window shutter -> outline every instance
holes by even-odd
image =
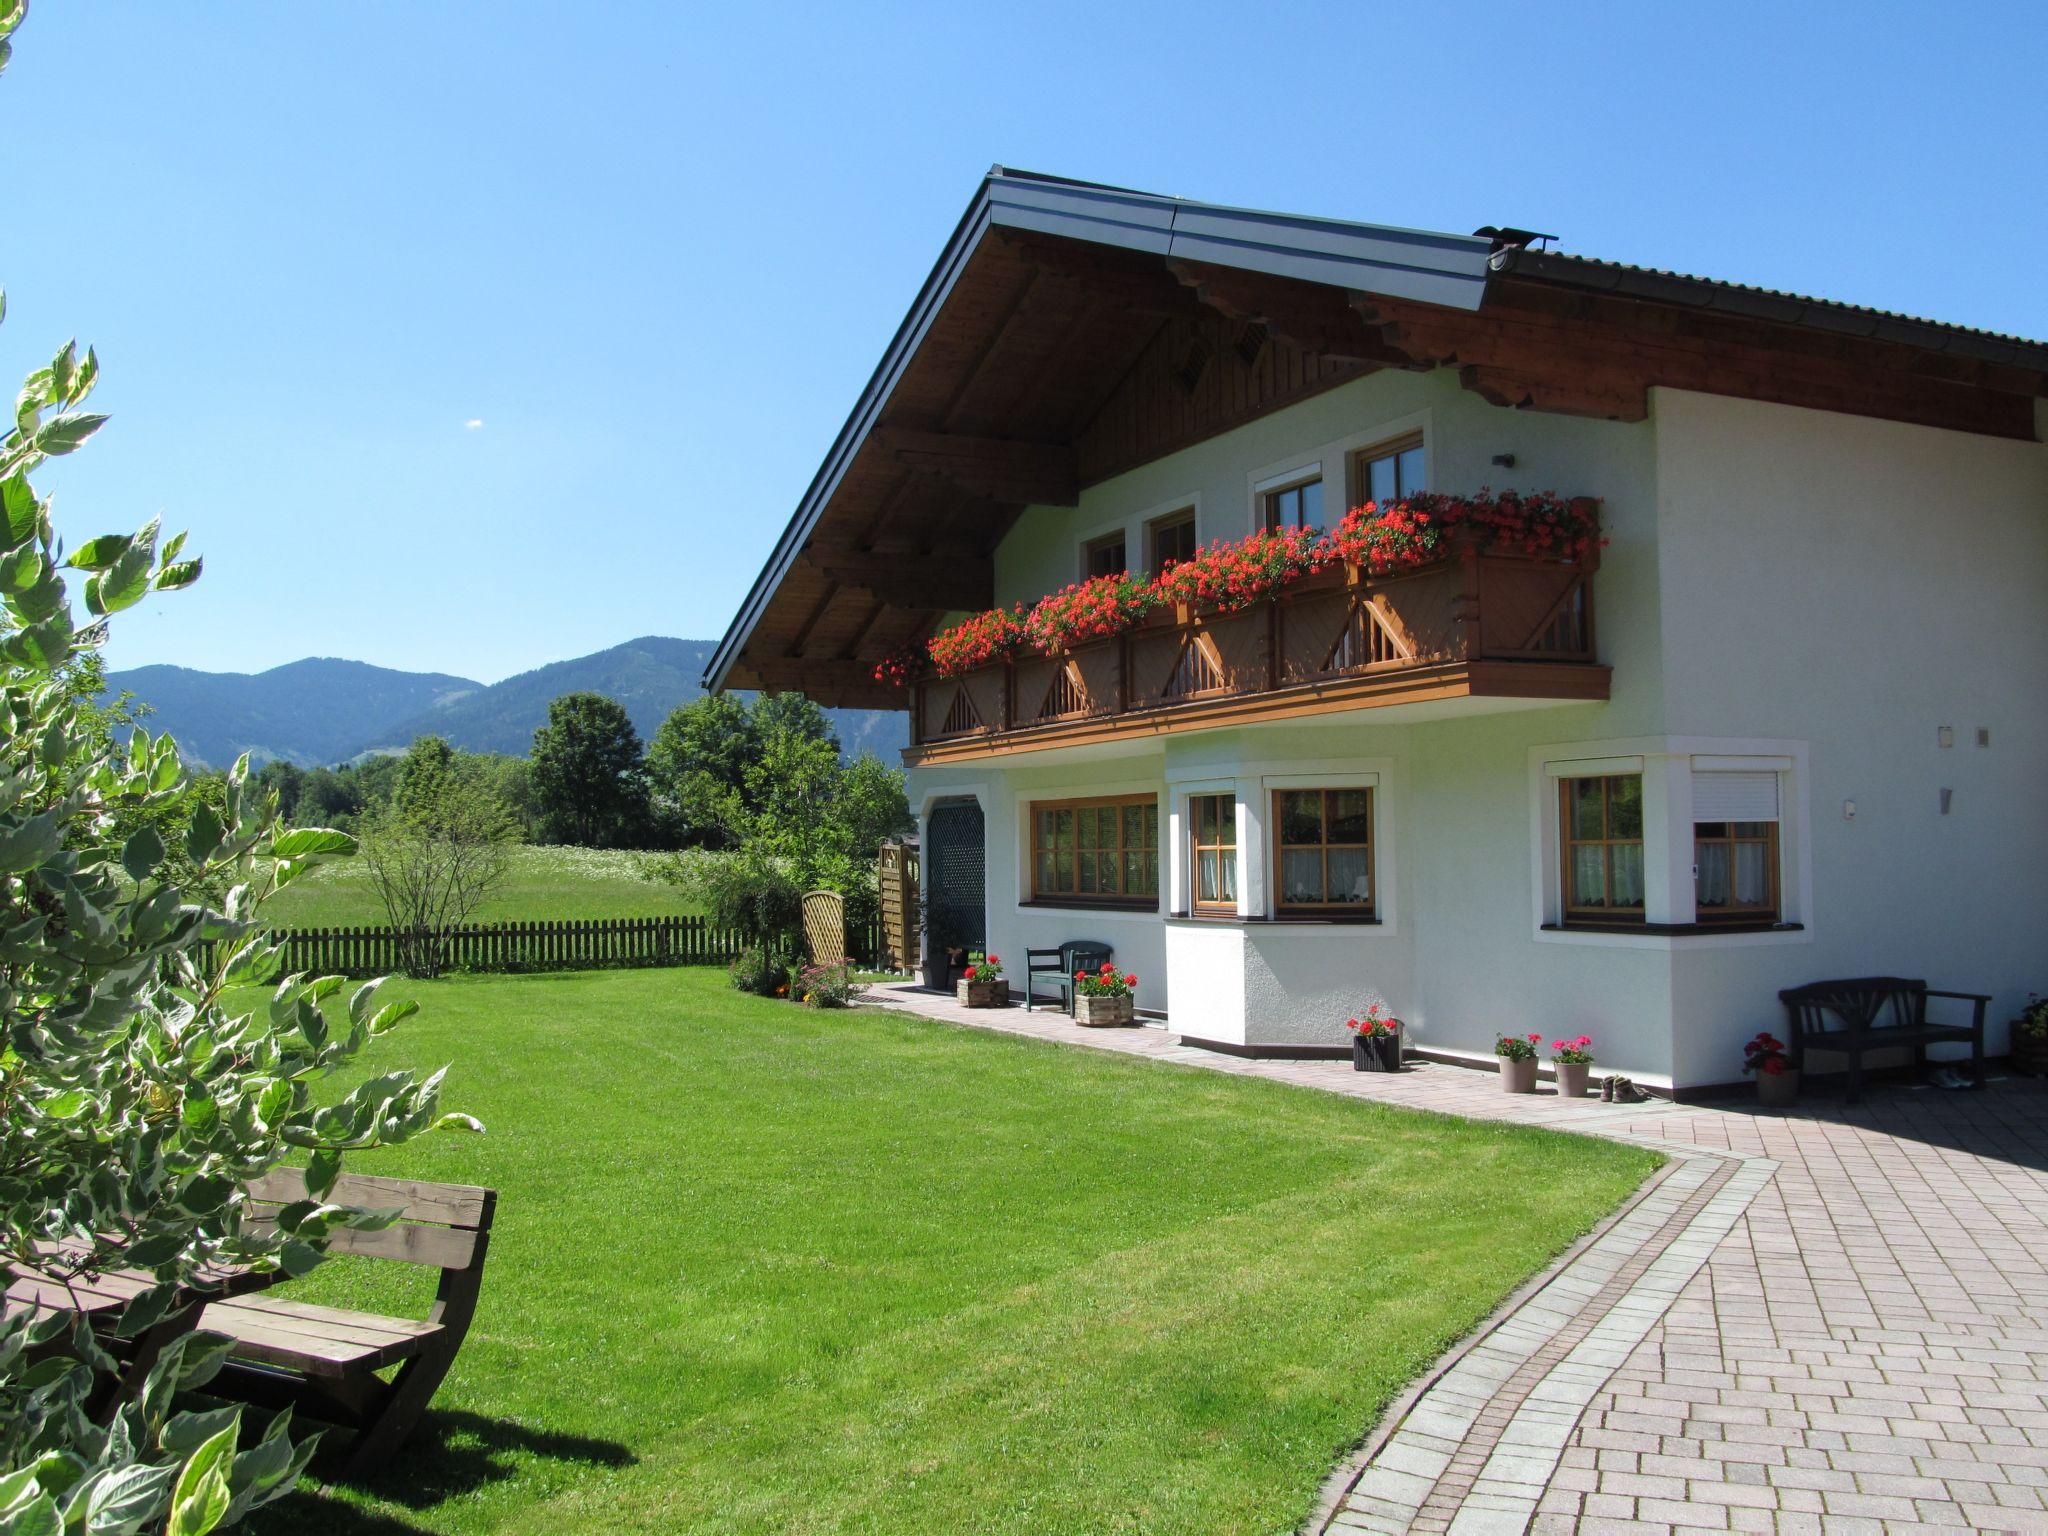
[[[1692,774],[1694,822],[1774,822],[1780,819],[1779,776],[1773,772],[1741,771],[1705,771]]]

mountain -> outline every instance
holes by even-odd
[[[154,708],[146,728],[175,736],[185,757],[224,767],[246,750],[257,763],[279,758],[306,765],[338,762],[361,751],[366,738],[379,734],[389,723],[482,688],[479,682],[449,675],[400,671],[343,659],[308,658],[255,674],[213,673],[160,664],[108,674],[109,692],[130,692]]]
[[[310,658],[255,675],[206,673],[173,666],[152,666],[109,674],[110,691],[129,691],[156,708],[148,728],[174,735],[186,755],[219,766],[247,749],[258,762],[279,757],[304,765],[337,763],[370,752],[401,749],[420,734],[438,734],[460,749],[525,755],[552,699],[578,690],[601,693],[622,703],[645,742],[671,710],[702,693],[699,679],[716,643],[650,636],[485,685],[457,677],[396,671],[354,662]],[[890,760],[907,741],[907,715],[897,711],[829,710],[828,715],[848,755],[870,750]]]

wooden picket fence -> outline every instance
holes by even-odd
[[[700,916],[474,924],[450,930],[442,939],[443,968],[448,971],[509,972],[728,964],[741,948],[738,936]],[[387,925],[287,930],[283,960],[285,972],[374,976],[405,971],[405,934]],[[869,965],[882,946],[878,924],[866,933],[850,929],[847,935],[854,959]]]

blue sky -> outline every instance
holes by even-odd
[[[1564,248],[2048,338],[2039,103],[2048,14],[2039,4],[1680,6],[1096,4],[1003,6],[353,3],[345,6],[36,0],[0,89],[10,215],[0,236],[0,378],[16,379],[72,334],[99,346],[110,427],[47,480],[72,539],[161,515],[208,558],[202,584],[122,619],[109,659],[252,671],[311,653],[493,679],[645,633],[720,634],[980,176],[992,161],[1225,202],[1463,232],[1494,221],[1559,232]]]

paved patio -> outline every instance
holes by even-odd
[[[1490,1073],[1424,1063],[1394,1078],[1353,1072],[1344,1062],[1252,1061],[1185,1046],[1164,1029],[1082,1030],[1058,1013],[962,1009],[950,999],[893,983],[875,988],[871,1001],[956,1023],[1474,1117],[1511,1119],[1636,1141],[1670,1153],[1672,1164],[1610,1223],[1540,1276],[1403,1398],[1328,1487],[1314,1531],[1891,1531],[1921,1525],[1996,1531],[2048,1531],[2048,1085],[2011,1078],[1981,1093],[1885,1087],[1854,1108],[1822,1095],[1791,1115],[1762,1115],[1745,1106],[1613,1105],[1501,1094]]]

